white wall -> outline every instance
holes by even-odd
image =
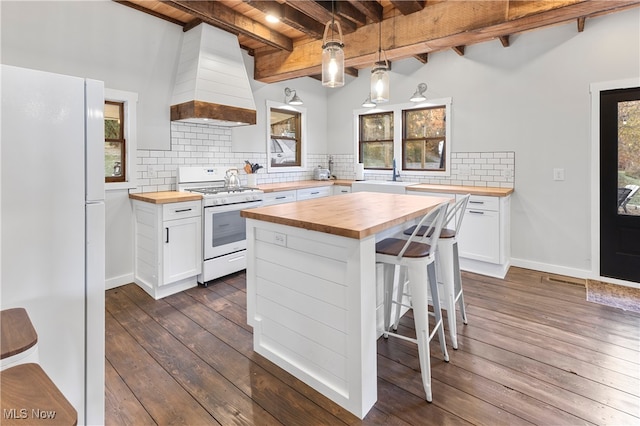
[[[505,48],[497,41],[467,47],[465,56],[461,57],[450,51],[430,55],[427,65],[411,59],[393,63],[391,75],[391,103],[405,103],[419,82],[427,82],[429,98],[453,97],[453,152],[514,151],[517,164],[512,212],[512,253],[514,264],[580,276],[590,269],[590,194],[589,83],[637,77],[640,73],[640,10],[636,9],[587,20],[585,31],[578,34],[575,22],[511,37],[511,47]],[[182,34],[180,27],[112,2],[13,2],[1,1],[2,62],[15,65],[105,80],[107,87],[139,93],[138,147],[142,149],[169,150],[169,102]],[[255,92],[259,120],[264,120],[265,99],[282,100],[284,87],[294,87],[312,113],[309,118],[312,140],[309,153],[354,154],[353,113],[367,96],[370,70],[364,69],[358,78],[347,77],[347,85],[338,89],[322,89],[318,81],[306,78],[270,85],[250,81]],[[120,196],[107,200],[107,219],[116,229],[107,229],[107,252],[131,246],[130,212],[126,200],[126,190]],[[262,152],[265,131],[258,125],[233,130],[233,151]],[[132,272],[132,263],[124,253],[107,256],[108,277],[123,277]],[[566,168],[566,181],[558,182],[551,180],[554,167]],[[251,63],[253,59],[244,54],[245,61]]]
[[[576,22],[513,36],[510,47],[504,48],[499,41],[467,46],[463,58],[450,51],[431,54],[426,65],[412,59],[392,63],[390,103],[405,103],[421,81],[428,84],[427,98],[453,97],[452,151],[514,151],[516,160],[515,191],[512,202],[512,264],[578,276],[586,276],[591,267],[590,252],[590,83],[640,76],[640,9],[636,9],[587,20],[584,32],[578,34]],[[358,108],[367,95],[369,70],[361,70],[359,78],[329,95],[327,120],[340,124],[327,129],[328,153],[354,152],[352,110]],[[552,181],[552,168],[565,168],[566,181]]]

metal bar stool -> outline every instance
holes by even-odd
[[[448,210],[444,225],[439,235],[437,257],[436,262],[438,266],[438,281],[442,288],[440,293],[441,297],[441,305],[447,312],[447,320],[453,349],[458,349],[457,335],[456,302],[458,303],[464,325],[468,323],[465,309],[456,235],[458,235],[470,193],[462,197]],[[417,235],[424,235],[428,230],[426,226],[412,226],[404,231],[404,235],[412,235],[418,229]],[[398,286],[398,297],[405,293],[404,288]],[[394,327],[396,327],[399,320],[399,312],[396,312]],[[446,228],[451,222],[455,222],[455,229]],[[404,282],[401,276],[400,283]]]
[[[436,279],[435,255],[438,238],[432,238],[427,235],[418,236],[416,231],[408,239],[388,238],[376,243],[376,263],[384,263],[384,327],[383,334],[385,338],[389,336],[396,337],[416,343],[418,347],[421,374],[427,401],[432,402],[430,356],[429,344],[437,331],[445,362],[449,360],[445,339],[443,321],[439,304],[438,287]],[[398,312],[401,307],[402,300],[393,300],[394,274],[396,266],[408,271],[408,282],[412,295],[411,303],[409,307],[413,309],[416,339],[388,331],[392,304],[396,304]],[[427,228],[432,229],[432,235],[439,235],[446,215],[447,203],[445,202],[434,208],[422,218],[418,225],[418,229],[425,223],[430,223]],[[429,312],[428,305],[429,291],[432,296],[434,310],[433,314],[436,322],[433,330],[429,331]]]

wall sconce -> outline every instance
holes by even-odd
[[[381,29],[382,21],[380,21],[379,38],[378,61],[372,66],[371,83],[371,95],[370,100],[377,104],[389,101],[389,76],[388,72],[389,68],[388,62],[384,54],[384,61],[382,60],[383,52],[381,46]]]
[[[340,87],[344,86],[344,45],[340,22],[335,22],[333,10],[334,3],[332,1],[332,19],[326,23],[323,36],[322,55],[322,85],[326,87]],[[337,40],[334,36],[334,26],[337,27],[339,37]],[[327,40],[328,31],[331,26],[331,38]]]
[[[426,96],[423,94],[426,92],[427,88],[427,84],[423,83],[420,83],[417,87],[415,93],[411,96],[410,101],[413,102],[421,102],[426,100]]]
[[[285,103],[291,105],[301,105],[303,104],[302,100],[298,97],[295,89],[291,89],[287,87],[287,88],[284,89],[285,97]],[[286,99],[290,97],[289,101]]]
[[[362,103],[362,107],[368,108],[372,108],[376,106],[376,103],[375,103],[371,101],[371,97],[370,96]]]

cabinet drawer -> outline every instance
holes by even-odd
[[[467,204],[467,210],[471,209],[474,210],[482,210],[499,211],[499,197],[487,196],[471,195]]]
[[[330,196],[332,193],[332,186],[322,186],[324,187],[319,187],[300,189],[296,191],[297,201],[315,198]]]
[[[201,207],[201,201],[191,201],[187,202],[173,203],[163,204],[163,220],[171,220],[191,217],[200,216],[202,212]]]
[[[350,186],[342,185],[334,185],[333,188],[333,195],[338,195],[352,192]]]
[[[296,193],[295,189],[290,191],[282,191],[267,193],[263,194],[263,206],[273,205],[278,204],[292,202],[296,201]]]

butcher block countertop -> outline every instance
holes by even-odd
[[[316,180],[306,180],[304,181],[283,182],[279,183],[269,183],[261,184],[257,185],[258,188],[266,193],[273,192],[293,190],[309,188],[315,187],[330,186],[334,185],[336,181],[332,180],[324,180],[320,181]]]
[[[427,184],[422,184],[418,183],[418,184],[405,187],[407,191],[434,192],[448,193],[461,194],[465,194],[491,196],[505,197],[513,193],[514,189],[512,188],[484,187],[465,186],[455,185]]]
[[[337,196],[320,198],[302,201],[255,208],[241,211],[241,216],[248,218],[311,230],[356,239],[362,239],[394,226],[422,216],[441,202],[449,202],[448,198],[432,197],[418,197],[407,195],[370,192],[356,192]]]
[[[202,200],[202,195],[187,192],[173,191],[163,191],[161,192],[135,193],[129,193],[129,198],[150,203],[159,204],[171,203],[189,201],[197,201]]]

